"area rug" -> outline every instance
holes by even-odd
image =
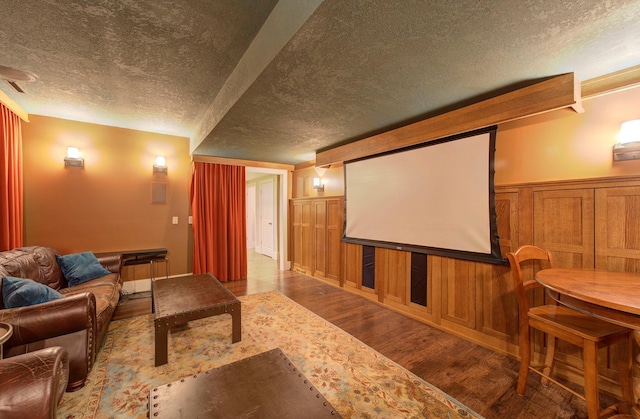
[[[231,318],[227,314],[190,322],[187,326],[172,330],[169,339],[169,363],[154,368],[154,348],[153,315],[112,322],[85,387],[75,393],[65,393],[58,410],[58,418],[146,418],[148,410],[148,395],[151,389],[193,374],[205,371],[279,347],[344,418],[475,418],[480,416],[444,393],[350,335],[276,291],[267,293],[240,297],[242,308],[242,341],[231,344]]]

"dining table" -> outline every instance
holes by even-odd
[[[611,323],[634,329],[634,340],[636,345],[640,345],[640,273],[630,272],[619,272],[600,269],[560,268],[552,268],[538,271],[535,275],[535,279],[546,288],[547,294],[559,303],[576,310]],[[634,376],[634,406],[617,407],[624,415],[615,417],[631,417],[640,419],[640,382]],[[636,358],[636,366],[640,366]]]

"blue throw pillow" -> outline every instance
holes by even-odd
[[[89,251],[81,253],[65,255],[64,256],[56,255],[56,258],[65,278],[67,279],[69,287],[77,285],[93,279],[101,277],[110,274],[111,272],[104,268],[93,253]]]
[[[2,291],[3,303],[5,308],[14,308],[28,306],[42,303],[58,299],[63,298],[62,294],[47,286],[31,280],[18,278],[9,276],[2,277]]]

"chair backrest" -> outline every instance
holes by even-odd
[[[522,270],[522,263],[528,261],[540,261],[544,263],[544,267],[553,268],[553,260],[550,251],[531,245],[523,245],[514,252],[507,252],[514,283],[514,290],[517,298],[521,316],[526,314],[529,309],[529,302],[527,298],[526,291],[533,288],[543,287],[537,282],[532,277],[526,280],[523,279]]]

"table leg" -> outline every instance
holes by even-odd
[[[155,325],[155,367],[160,366],[166,364],[168,361],[168,335],[169,329],[168,325],[157,322]]]
[[[229,312],[232,317],[232,343],[235,343],[241,341],[241,306],[239,302],[233,306]]]

